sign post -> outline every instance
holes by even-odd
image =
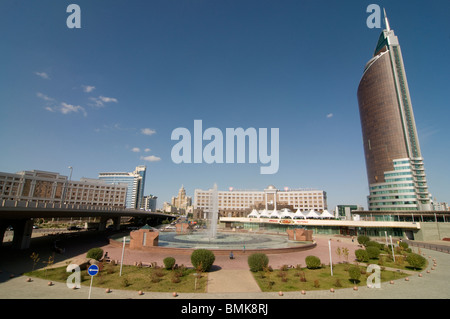
[[[90,299],[91,295],[92,285],[93,281],[93,277],[98,274],[99,271],[99,267],[97,265],[93,264],[88,269],[88,273],[91,277],[90,287],[89,291],[89,295],[88,299]]]

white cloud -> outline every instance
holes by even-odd
[[[84,92],[88,93],[92,92],[95,88],[95,86],[92,86],[82,85]]]
[[[35,72],[35,74],[44,79],[50,79],[49,75],[47,73],[43,72]]]
[[[141,156],[140,159],[143,160],[151,162],[156,162],[161,160],[161,158],[159,157],[153,156],[155,155],[151,155],[149,156]]]
[[[119,101],[115,98],[113,98],[100,96],[99,98],[101,101],[106,103],[113,102],[117,103]]]
[[[326,115],[326,118],[331,118],[335,115],[332,113],[330,113]]]
[[[73,105],[63,102],[58,106],[51,107],[49,106],[45,107],[45,110],[52,112],[59,112],[63,114],[78,113],[83,113],[83,114],[86,118],[87,114],[87,113],[84,108],[78,105],[78,106]]]
[[[105,103],[109,103],[111,102],[118,103],[118,100],[115,98],[100,96],[98,98],[92,97],[89,99],[95,102],[94,106],[99,107],[103,107]]]
[[[145,135],[152,135],[156,133],[156,131],[152,129],[148,128],[143,128],[142,130],[141,128],[141,133]]]
[[[147,148],[143,151],[146,152],[150,152],[152,150],[149,148]]]
[[[87,116],[87,114],[84,108],[78,105],[79,106],[76,106],[62,102],[61,104],[60,111],[61,113],[66,114],[72,113],[72,112],[76,113],[80,112],[83,113],[84,116]]]
[[[134,147],[133,149],[132,147],[132,152],[136,152],[136,153],[140,152],[140,148],[136,147]]]
[[[38,92],[37,93],[36,95],[38,95],[36,96],[46,101],[54,101],[54,99],[49,97],[46,95],[42,93]]]

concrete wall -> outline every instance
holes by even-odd
[[[421,228],[418,232],[414,234],[414,239],[418,241],[438,241],[444,238],[450,238],[450,223],[445,223],[439,222],[441,223],[431,222],[424,222],[420,224]]]

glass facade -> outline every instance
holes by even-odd
[[[134,172],[115,172],[99,173],[99,179],[104,181],[109,184],[115,184],[122,183],[127,184],[126,208],[138,209],[143,207],[143,197],[144,191],[146,170],[146,166],[137,166]]]
[[[369,210],[431,210],[431,196],[428,191],[423,161],[421,154],[410,97],[400,46],[394,32],[388,28],[381,33],[373,58],[366,65],[357,93],[360,115],[367,174],[370,191],[368,198]]]

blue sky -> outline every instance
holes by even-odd
[[[240,0],[80,1],[23,1],[1,0],[0,5],[0,32],[2,43],[0,54],[0,135],[2,139],[0,171],[9,172],[37,169],[69,174],[68,166],[73,166],[73,178],[94,177],[105,171],[132,171],[137,165],[146,164],[148,169],[145,193],[158,196],[158,207],[175,195],[183,184],[191,197],[195,188],[209,189],[216,182],[220,189],[262,189],[271,183],[280,188],[317,188],[327,191],[329,209],[338,204],[360,204],[367,208],[368,189],[356,92],[366,62],[371,58],[381,29],[369,29],[366,24],[368,4],[374,3],[386,8],[391,27],[400,39],[430,191],[438,201],[450,201],[449,157],[450,114],[448,97],[450,66],[447,58],[450,51],[450,2],[446,0],[420,1],[282,1]],[[184,127],[193,132],[194,119],[203,120],[203,128],[216,127],[225,132],[225,128],[280,128],[279,171],[273,175],[260,175],[260,164],[173,164],[170,151],[177,142],[170,139],[173,129]],[[81,7],[81,29],[68,29],[66,8],[73,2]]]

